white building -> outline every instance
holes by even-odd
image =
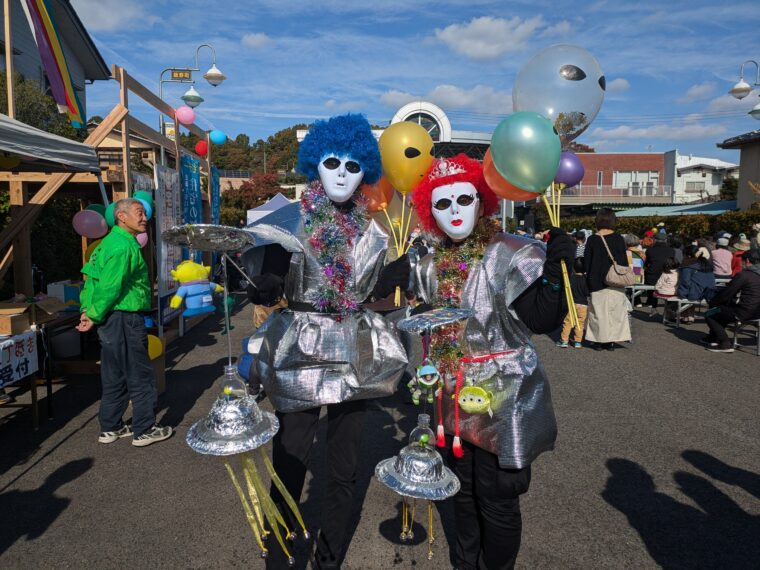
[[[673,189],[673,203],[685,203],[715,200],[719,198],[721,187],[725,178],[730,176],[739,179],[739,165],[712,158],[699,157],[691,155],[681,155],[677,149],[665,153],[665,168],[666,178],[672,175],[672,182],[669,181],[665,184],[671,184]]]

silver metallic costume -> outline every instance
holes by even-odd
[[[460,437],[498,456],[500,467],[514,469],[527,467],[541,452],[553,449],[557,431],[548,381],[530,338],[530,332],[509,307],[536,279],[541,279],[545,251],[542,243],[512,235],[499,233],[486,247],[482,261],[471,268],[461,295],[461,308],[474,310],[474,315],[465,322],[461,347],[466,357],[495,355],[480,362],[462,364],[465,379],[487,392],[489,412],[467,414],[460,408]],[[428,303],[434,304],[437,287],[437,276],[432,254],[413,264],[418,297]],[[452,397],[455,392],[456,374],[446,376],[444,383],[443,412],[445,431],[451,434],[455,433],[455,402]]]
[[[275,409],[281,412],[295,412],[328,404],[386,396],[393,393],[407,363],[406,354],[392,325],[373,311],[361,308],[349,317],[317,312],[292,310],[293,305],[308,305],[309,293],[323,285],[323,269],[318,262],[305,234],[300,204],[292,204],[274,212],[257,224],[246,228],[256,236],[258,244],[276,243],[292,253],[289,270],[285,279],[284,294],[292,308],[275,313],[254,333],[249,342],[249,352],[256,356],[251,378],[262,383]],[[384,262],[388,241],[388,233],[372,220],[354,242],[349,257],[352,269],[352,288],[358,299],[366,299],[372,291]]]

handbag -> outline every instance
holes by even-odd
[[[612,265],[605,276],[605,284],[611,287],[619,287],[623,288],[635,284],[635,276],[631,267],[617,264],[614,259],[603,235],[599,235],[604,245]]]

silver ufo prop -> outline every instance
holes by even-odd
[[[401,495],[411,498],[436,501],[446,499],[456,494],[460,489],[460,482],[451,470],[444,465],[441,455],[435,450],[427,446],[416,444],[410,444],[403,448],[397,456],[382,461],[376,466],[375,475],[379,481],[392,490]]]
[[[422,333],[431,331],[435,328],[466,320],[473,315],[473,311],[469,309],[443,308],[435,309],[413,316],[402,319],[397,324],[397,329],[411,333]]]
[[[252,234],[243,230],[229,226],[210,224],[187,224],[173,227],[164,231],[161,236],[163,241],[171,244],[189,248],[196,251],[223,252],[240,251],[252,245],[255,241]]]
[[[279,422],[274,414],[261,410],[252,396],[230,399],[220,396],[215,402],[207,416],[194,424],[187,433],[186,442],[196,452],[207,455],[224,456],[233,455],[253,450],[265,444],[272,439],[279,429]]]

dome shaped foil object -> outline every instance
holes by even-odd
[[[410,444],[403,448],[397,456],[382,461],[376,466],[375,474],[379,481],[397,493],[411,498],[436,501],[448,498],[456,494],[460,489],[460,482],[451,470],[443,464],[442,456],[435,450],[429,447],[417,444]]]
[[[255,449],[265,444],[272,439],[279,429],[279,422],[274,414],[260,410],[253,396],[238,398],[226,398],[222,396],[216,400],[208,415],[194,424],[189,430],[186,437],[187,444],[195,451],[202,454],[221,456],[234,455]]]

